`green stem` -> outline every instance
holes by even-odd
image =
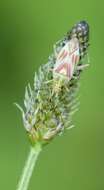
[[[41,150],[41,146],[39,144],[34,147],[31,147],[30,150],[27,161],[26,160],[25,166],[23,170],[22,174],[17,187],[17,190],[27,190],[29,185],[30,178],[31,178],[34,167],[35,167],[38,156]]]

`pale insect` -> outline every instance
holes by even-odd
[[[57,74],[62,76],[67,77],[68,80],[72,80],[70,79],[72,78],[75,67],[79,61],[80,57],[79,48],[79,43],[77,38],[72,38],[71,40],[66,43],[66,44],[56,56],[56,62],[53,72],[54,72],[54,76],[57,76]]]

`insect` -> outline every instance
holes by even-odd
[[[89,38],[89,28],[88,24],[84,21],[81,21],[73,27],[71,31],[67,33],[66,40],[64,40],[64,44],[60,46],[62,47],[58,53],[56,53],[56,61],[53,72],[56,76],[57,74],[62,76],[67,77],[68,81],[69,79],[70,81],[73,76],[74,71],[77,66],[77,70],[79,70],[83,69],[83,68],[88,65],[82,65],[78,66],[79,61],[83,58],[87,51],[88,44]]]
[[[61,74],[65,76],[70,80],[72,77],[75,65],[78,63],[79,59],[79,43],[77,38],[72,38],[71,40],[66,43],[66,44],[61,50],[57,56],[56,60],[55,69],[54,67],[54,72]]]

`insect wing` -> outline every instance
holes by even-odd
[[[78,63],[80,55],[79,57],[79,44],[77,39],[75,38],[72,39],[66,43],[66,44],[61,50],[57,56],[56,60],[55,69],[54,67],[54,72],[65,76],[69,79],[71,79],[74,71],[75,65]]]

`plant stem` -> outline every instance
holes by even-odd
[[[31,147],[30,150],[27,161],[26,161],[22,174],[17,187],[17,190],[27,190],[29,185],[30,178],[31,178],[34,167],[35,167],[38,156],[41,150],[41,146],[38,144],[36,144],[35,147]]]

